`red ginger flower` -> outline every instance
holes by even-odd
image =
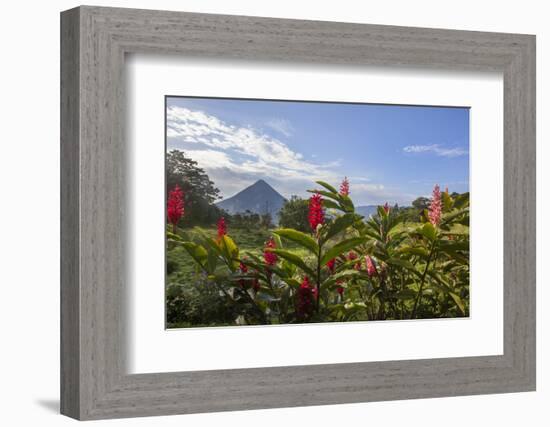
[[[169,223],[173,225],[173,230],[175,233],[177,225],[184,213],[184,193],[180,187],[176,184],[175,186],[169,193],[167,204],[167,215]]]
[[[372,277],[377,275],[377,271],[373,261],[371,257],[367,255],[365,258],[367,269],[367,273],[369,277]]]
[[[335,270],[336,263],[336,259],[334,258],[330,260],[326,263],[326,264],[331,274],[333,274]]]
[[[337,280],[336,284],[338,285],[336,289],[337,293],[341,296],[343,295],[344,291],[345,290],[343,286],[341,286],[342,282],[342,280]]]
[[[227,228],[224,217],[221,217],[218,222],[217,225],[217,233],[218,239],[220,239],[225,235],[227,234]]]
[[[265,250],[264,249],[264,254],[263,254],[266,265],[271,266],[275,265],[278,259],[277,255],[275,253]],[[265,244],[265,249],[271,248],[272,249],[276,248],[276,244],[274,238],[270,237],[268,241]]]
[[[435,184],[433,191],[432,199],[429,208],[428,216],[431,223],[435,226],[439,225],[441,221],[442,207],[441,194],[439,185]]]
[[[310,284],[308,276],[305,276],[300,286],[297,291],[296,311],[297,319],[304,320],[311,316],[314,306],[314,299],[316,295],[316,289]]]
[[[315,194],[310,197],[309,203],[309,209],[308,220],[311,227],[314,232],[316,232],[318,225],[319,225],[324,223],[324,213],[322,205],[323,204],[323,200],[320,194]]]
[[[349,196],[350,192],[349,186],[349,182],[347,178],[346,176],[340,185],[339,194],[345,196]]]
[[[390,211],[390,207],[388,203],[386,202],[383,207],[384,210],[387,215]]]

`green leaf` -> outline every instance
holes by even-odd
[[[461,298],[457,295],[455,293],[449,292],[449,294],[456,304],[464,316],[466,314],[464,304]]]
[[[469,214],[469,208],[464,208],[466,209],[455,209],[450,212],[443,214],[442,217],[441,225],[444,225],[450,223],[458,217],[459,217],[465,214]]]
[[[346,212],[354,212],[355,208],[354,209],[354,205],[350,197],[346,195],[340,195],[341,201],[342,206],[344,207]]]
[[[441,193],[444,210],[447,211],[451,210],[453,206],[453,200],[451,196],[446,192],[442,192],[444,193]]]
[[[333,193],[338,194],[338,192],[334,187],[327,183],[323,181],[316,181],[316,183],[322,186],[328,190]]]
[[[268,248],[267,251],[274,253],[293,264],[302,270],[307,274],[313,278],[316,276],[316,275],[310,267],[308,267],[301,257],[291,252],[285,250]]]
[[[339,233],[343,231],[347,228],[354,224],[354,222],[359,218],[353,214],[346,214],[336,218],[333,222],[329,224],[324,235],[324,240],[327,241]]]
[[[345,252],[352,249],[361,244],[365,243],[368,239],[365,237],[356,237],[341,241],[325,252],[321,259],[320,265],[324,265],[330,260],[339,256]]]
[[[421,227],[417,229],[417,232],[425,237],[430,241],[434,241],[437,236],[437,231],[435,227],[429,222],[427,222]]]
[[[399,249],[394,253],[401,254],[408,254],[420,256],[424,258],[428,258],[429,252],[426,248],[420,247],[403,246],[403,247]]]
[[[340,195],[331,193],[331,192],[320,190],[306,190],[311,193],[318,194],[322,195],[330,199],[332,199],[336,201],[336,202],[340,202]],[[324,199],[323,202],[324,204]]]
[[[217,242],[209,236],[202,230],[197,230],[197,233],[200,235],[201,239],[200,239],[203,244],[213,251],[218,255],[222,256],[222,252],[220,246],[218,246]]]
[[[418,223],[408,222],[399,222],[391,227],[387,234],[390,236],[396,236],[401,233],[408,232],[413,232],[416,228],[418,225]]]
[[[274,234],[273,236],[274,242],[275,240],[276,246],[277,248],[281,248],[282,249],[284,247],[279,235]]]
[[[352,269],[348,269],[339,272],[328,277],[322,284],[323,287],[331,286],[331,285],[335,284],[338,280],[356,278],[362,276],[362,275],[359,271]]]
[[[204,264],[208,257],[208,253],[206,249],[202,246],[192,242],[182,242],[182,245],[192,258],[204,269]]]
[[[207,260],[206,269],[208,273],[213,273],[216,269],[218,258],[214,252],[210,251],[208,251],[208,255]]]
[[[419,277],[420,278],[421,277],[421,273],[415,268],[413,264],[406,260],[404,260],[396,258],[390,258],[386,261],[389,265],[398,266],[404,268],[411,273]]]
[[[285,278],[284,281],[286,283],[291,287],[295,288],[299,288],[301,284],[298,280],[290,278]]]
[[[441,250],[446,251],[468,251],[469,249],[469,240],[463,241],[457,241],[455,240],[451,241],[441,240],[439,246]]]
[[[454,235],[469,236],[470,232],[469,231],[469,226],[457,223],[453,224],[452,224],[450,228],[442,233],[442,234],[447,235]]]
[[[180,242],[184,241],[184,239],[178,235],[169,231],[167,231],[166,234],[168,240],[177,241],[175,242]]]
[[[332,209],[341,210],[341,206],[337,203],[331,200],[325,199],[323,201],[323,207],[330,209]]]
[[[388,258],[386,262],[391,265],[397,266],[405,268],[409,270],[413,270],[416,274],[417,272],[413,264],[409,261],[397,258]]]
[[[315,241],[312,237],[302,232],[289,228],[284,229],[279,229],[274,231],[274,234],[278,235],[282,237],[290,240],[298,244],[307,249],[315,255],[317,255],[319,251],[319,247]]]
[[[237,268],[238,266],[239,249],[233,240],[227,235],[221,236],[220,242],[224,256],[229,267],[233,270]]]
[[[414,291],[410,289],[405,289],[398,292],[397,291],[396,298],[402,300],[406,300],[415,299],[417,296],[417,292]]]

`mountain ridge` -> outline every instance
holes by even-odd
[[[247,211],[258,214],[262,214],[269,213],[273,222],[278,223],[278,214],[286,200],[285,198],[263,179],[259,179],[253,184],[249,186],[232,196],[216,203],[216,206],[226,211],[230,214],[243,213]]]

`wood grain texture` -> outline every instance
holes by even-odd
[[[79,378],[80,368],[79,323],[80,319],[79,258],[79,145],[79,82],[79,10],[67,11],[61,22],[61,78],[62,98],[60,115],[62,124],[60,132],[61,139],[60,162],[62,166],[61,185],[61,240],[60,244],[61,252],[61,335],[60,343],[61,367],[60,372],[61,400],[61,412],[73,417],[78,417],[80,413],[80,385]]]
[[[535,36],[524,35],[459,31],[141,10],[83,7],[62,13],[62,92],[61,97],[62,135],[62,267],[62,366],[61,389],[62,413],[78,419],[92,419],[253,409],[535,390]],[[124,227],[126,171],[124,55],[128,53],[172,54],[193,57],[329,64],[350,67],[374,65],[447,69],[501,71],[504,76],[504,261],[504,355],[496,356],[190,372],[128,375],[125,366],[126,349],[125,296],[128,273],[126,262],[127,231]]]

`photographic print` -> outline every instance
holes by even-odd
[[[210,327],[469,317],[470,300],[469,241],[469,107],[430,106],[165,96],[166,142],[165,183],[166,203],[166,263],[165,306],[166,328]]]

